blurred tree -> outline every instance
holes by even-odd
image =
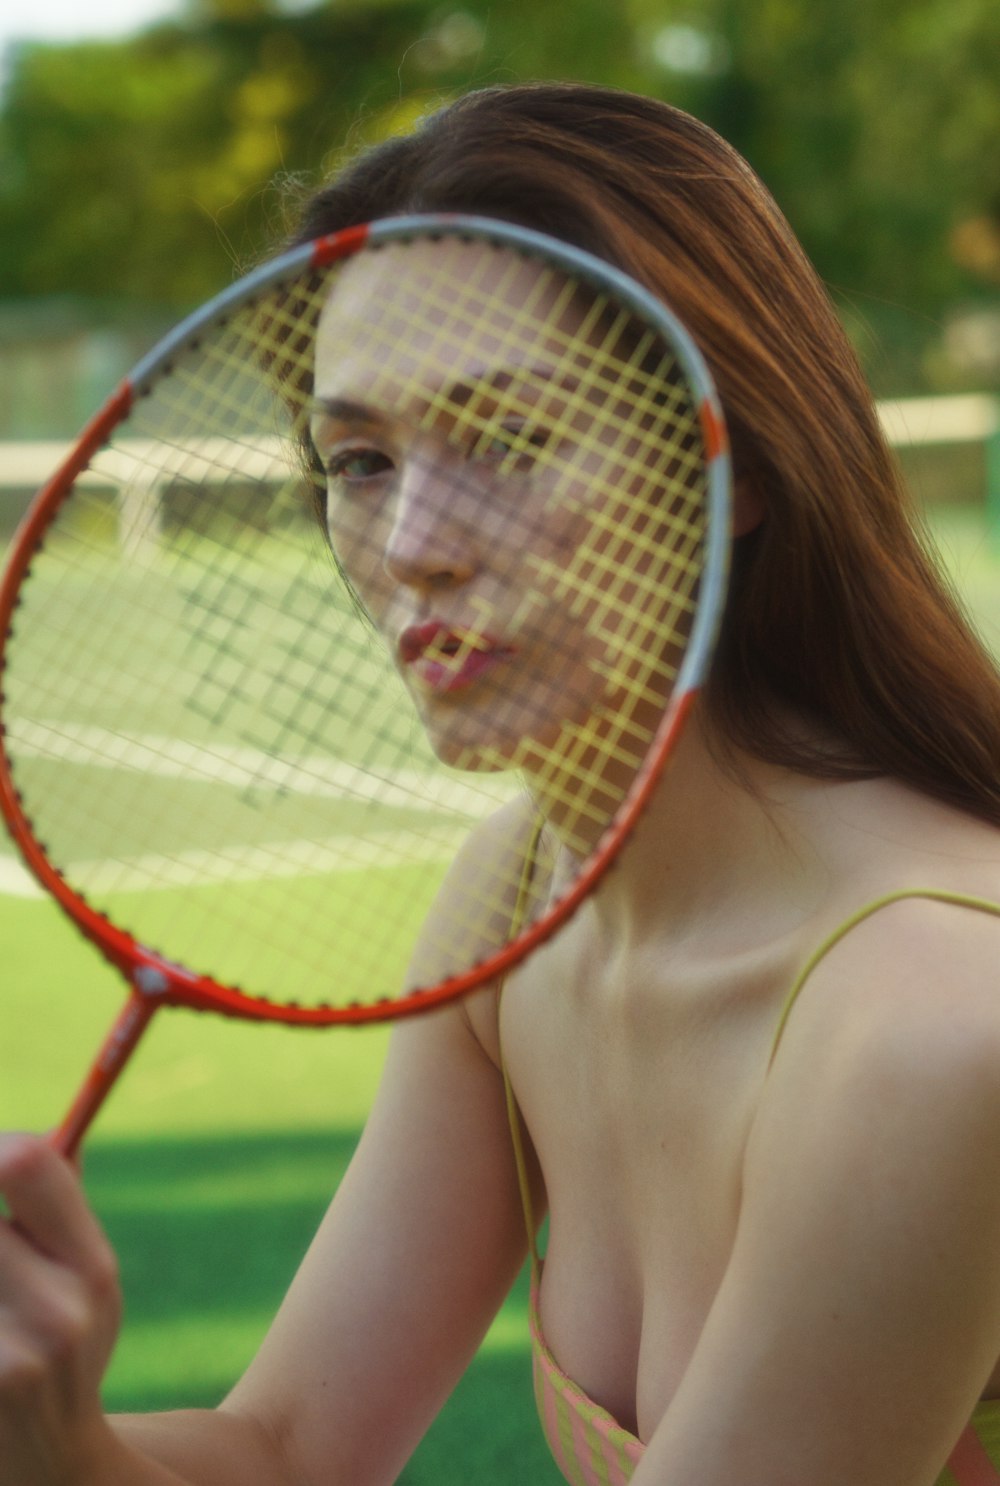
[[[1000,12],[995,0],[759,0],[751,8],[739,0],[704,0],[695,7],[676,6],[676,20],[663,21],[660,0],[635,0],[665,74],[663,91],[714,125],[746,154],[773,190],[824,277],[840,296],[845,315],[860,338],[869,319],[895,351],[896,377],[902,360],[915,378],[927,370],[924,349],[946,307],[962,300],[995,299],[1000,273]]]
[[[332,0],[303,9],[295,0],[189,0],[184,19],[120,43],[20,48],[0,108],[0,298],[69,292],[177,308],[215,290],[281,234],[276,178],[314,177],[335,162],[344,139],[356,144],[408,126],[425,108],[472,85],[536,77],[584,78],[645,90],[690,108],[731,138],[767,180],[826,278],[844,294],[845,314],[863,339],[865,318],[912,344],[912,375],[936,320],[955,299],[995,296],[1000,279],[999,8],[995,0],[744,0],[517,0]]]
[[[608,0],[575,0],[572,25],[562,4],[538,0],[528,28],[517,6],[493,14],[487,2],[462,10],[439,10],[421,0],[333,1],[304,11],[284,12],[271,0],[196,0],[186,23],[161,25],[130,41],[68,46],[26,45],[17,54],[0,115],[0,296],[65,292],[188,303],[220,286],[238,263],[254,256],[273,229],[276,199],[269,182],[315,168],[348,138],[375,138],[408,125],[431,102],[486,78],[611,73],[624,85],[637,80],[627,67],[607,66],[607,48],[631,58],[631,32],[625,6]]]

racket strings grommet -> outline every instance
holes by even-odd
[[[164,972],[155,966],[147,965],[141,965],[136,969],[134,977],[136,988],[146,995],[164,995],[170,988],[170,980]]]

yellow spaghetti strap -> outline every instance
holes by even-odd
[[[523,1145],[522,1121],[510,1081],[499,1035],[499,1009],[504,987],[502,983],[498,992],[498,1036],[500,1051],[500,1064],[504,1085],[508,1118],[514,1151],[519,1186],[533,1268],[537,1269],[538,1261],[534,1215]],[[533,828],[522,867],[511,924],[511,940],[521,931],[526,912],[529,893],[534,874],[543,821],[538,819]]]
[[[537,1267],[539,1258],[536,1241],[536,1230],[533,1207],[524,1154],[521,1116],[515,1100],[505,1065],[502,1063],[508,1118],[514,1151],[519,1186],[528,1240],[533,1267]]]
[[[862,907],[843,922],[825,939],[807,960],[795,980],[784,1001],[772,1045],[769,1063],[773,1060],[794,1004],[811,973],[828,952],[856,926],[882,908],[894,902],[911,898],[921,898],[943,902],[1000,916],[1000,904],[976,897],[935,889],[902,889],[886,895]]]

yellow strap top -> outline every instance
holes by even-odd
[[[1000,904],[978,897],[930,888],[900,889],[879,898],[858,909],[838,926],[816,949],[805,962],[787,994],[783,1003],[771,1048],[770,1061],[773,1060],[791,1012],[800,993],[813,971],[826,954],[856,926],[887,905],[906,899],[921,898],[948,903],[991,914],[1000,917]]]
[[[559,1468],[571,1486],[626,1486],[645,1448],[561,1372],[546,1346],[537,1312],[537,1296],[541,1262],[538,1251],[534,1215],[524,1153],[521,1118],[504,1061],[501,1057],[508,1113],[532,1263],[531,1318],[536,1397],[543,1427]],[[934,1486],[1000,1486],[1000,1399],[981,1400]],[[1000,904],[971,896],[933,889],[908,889],[895,891],[861,907],[835,929],[807,959],[784,1000],[771,1051],[772,1061],[794,1004],[816,965],[850,930],[888,904],[913,897],[943,902],[1000,916]],[[523,920],[533,870],[536,833],[522,872],[514,918],[515,932]]]

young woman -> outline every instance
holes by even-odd
[[[552,944],[499,984],[395,1031],[381,1090],[355,1159],[254,1363],[218,1411],[106,1421],[97,1394],[119,1319],[113,1260],[69,1170],[40,1142],[15,1135],[0,1142],[0,1186],[13,1220],[0,1230],[0,1457],[4,1486],[307,1486],[392,1482],[474,1352],[530,1245],[537,1391],[544,1428],[569,1482],[656,1486],[971,1486],[1000,1480],[1000,1128],[1000,685],[916,538],[869,396],[830,305],[778,211],[745,163],[703,125],[659,103],[588,87],[538,85],[475,93],[363,157],[304,210],[301,239],[402,210],[466,210],[537,227],[613,261],[664,298],[688,325],[713,369],[732,429],[737,490],[735,575],[712,683],[621,865]],[[347,465],[331,457],[338,435],[318,420],[313,439],[330,475],[323,515],[363,600],[404,623],[428,598],[459,605],[485,582],[489,558],[470,523],[444,547],[417,533],[386,557],[371,591],[343,548],[342,481],[385,479],[384,449],[362,444]],[[550,1215],[545,1262],[534,1253],[536,1222]]]

